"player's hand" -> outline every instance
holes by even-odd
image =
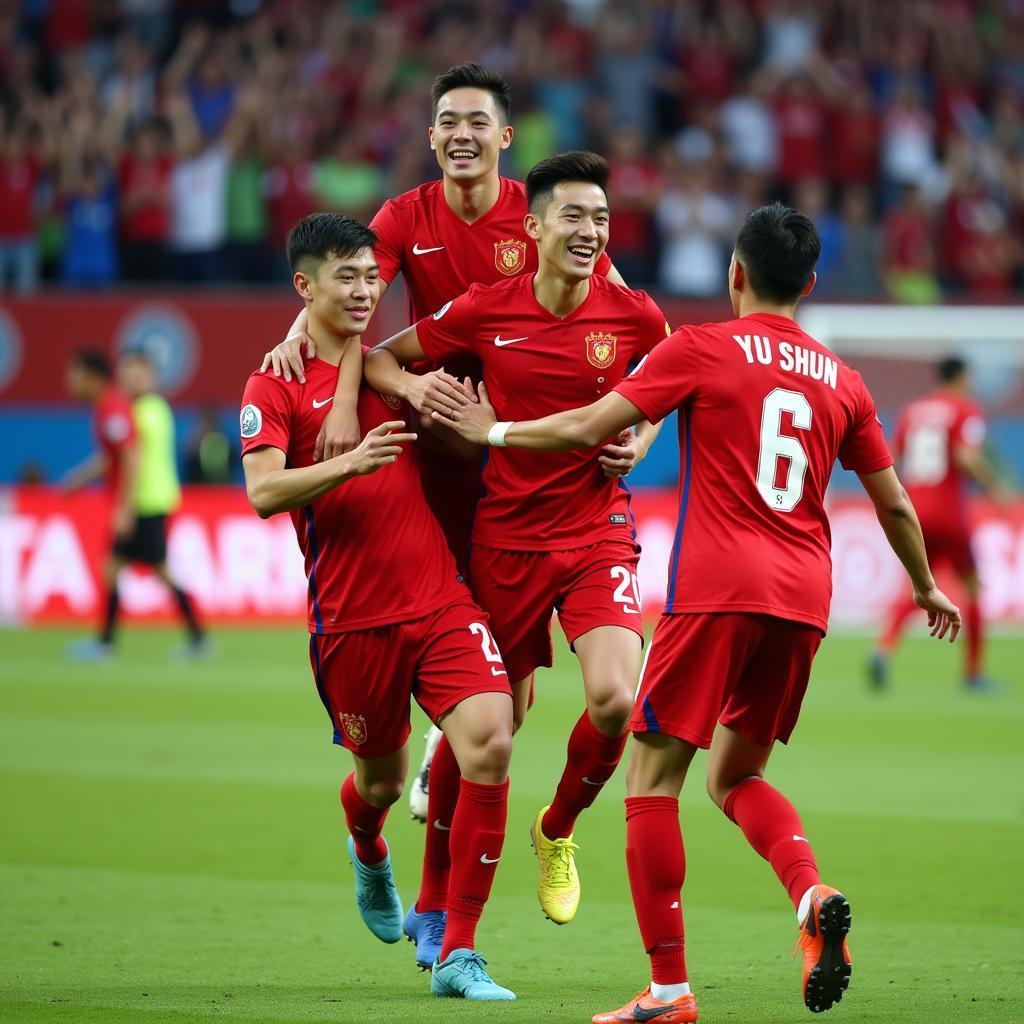
[[[306,359],[312,360],[317,355],[314,340],[304,331],[290,336],[265,355],[259,372],[266,372],[271,366],[276,377],[284,376],[285,381],[290,382],[293,374],[300,383],[305,383],[303,352]]]
[[[112,531],[115,538],[118,539],[127,538],[132,532],[135,526],[136,518],[134,512],[129,508],[115,508],[112,518]]]
[[[357,412],[355,406],[340,404],[336,400],[323,423],[315,443],[313,458],[314,462],[319,462],[354,450],[360,443],[361,435]]]
[[[353,475],[367,475],[388,464],[395,462],[403,450],[401,445],[416,441],[417,434],[406,432],[406,422],[400,420],[385,422],[371,429],[356,448],[342,457],[346,460],[346,473]]]
[[[643,459],[646,453],[638,436],[632,430],[624,430],[618,436],[615,443],[605,445],[602,449],[602,453],[598,460],[606,477],[613,478],[625,476]]]
[[[409,375],[410,379],[406,382],[405,397],[417,412],[424,413],[438,412],[444,414],[458,410],[473,401],[472,391],[467,392],[464,385],[456,378],[442,369],[422,375]]]
[[[932,588],[924,592],[914,591],[914,602],[921,608],[927,612],[930,635],[942,639],[949,633],[949,643],[954,642],[961,628],[961,618],[959,609],[937,588]]]
[[[490,428],[498,420],[495,411],[490,402],[486,386],[482,380],[479,385],[477,393],[473,395],[471,381],[467,378],[463,387],[473,398],[457,409],[442,412],[434,411],[431,415],[435,421],[454,430],[466,440],[478,445],[486,446]]]

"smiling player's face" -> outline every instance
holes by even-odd
[[[512,128],[503,122],[502,113],[491,93],[485,90],[467,87],[454,89],[440,98],[434,123],[429,130],[430,145],[445,176],[457,180],[471,181],[485,177],[496,171],[500,151],[509,147],[512,137]]]
[[[527,214],[525,229],[536,241],[541,262],[549,265],[567,278],[582,279],[592,276],[598,260],[608,244],[610,218],[607,198],[600,186],[585,182],[563,182],[554,187],[551,198],[540,215]]]
[[[341,336],[361,335],[367,328],[380,296],[379,268],[372,250],[365,247],[352,256],[340,257],[331,256],[319,266],[316,276],[306,278],[310,303],[310,314]]]

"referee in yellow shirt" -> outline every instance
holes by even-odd
[[[118,385],[132,403],[137,439],[138,456],[134,501],[135,524],[132,531],[116,540],[113,551],[115,572],[128,562],[149,565],[172,593],[187,625],[189,636],[187,652],[191,654],[203,653],[206,635],[199,624],[191,598],[172,578],[167,568],[166,519],[180,505],[180,489],[176,467],[174,421],[169,404],[155,389],[155,372],[146,353],[132,350],[121,353],[117,365]]]

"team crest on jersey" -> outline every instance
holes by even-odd
[[[598,369],[608,368],[615,360],[617,336],[613,334],[602,332],[592,332],[585,337],[587,360]]]
[[[262,425],[262,418],[260,410],[254,404],[248,404],[241,410],[240,417],[240,433],[243,438],[250,438],[256,435],[260,432]]]
[[[379,396],[386,406],[394,410],[397,410],[401,408],[401,400],[398,396],[391,394],[378,392]]]
[[[365,716],[345,713],[339,713],[340,724],[345,735],[354,746],[361,746],[367,741],[367,729]]]
[[[495,266],[504,275],[511,276],[520,272],[525,265],[527,248],[526,243],[517,239],[510,239],[495,242]]]

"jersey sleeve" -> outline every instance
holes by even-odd
[[[98,425],[98,431],[103,444],[112,451],[119,451],[129,446],[135,442],[137,435],[134,417],[132,410],[127,404],[117,403],[103,409],[100,415]]]
[[[250,377],[245,388],[240,418],[241,452],[243,456],[254,449],[269,445],[287,453],[290,439],[291,427],[292,399],[286,384],[272,374],[254,373]]]
[[[894,460],[888,448],[874,402],[862,381],[856,377],[856,401],[854,418],[841,443],[838,453],[839,461],[845,469],[860,473],[876,472],[894,465]]]
[[[657,345],[668,337],[671,333],[669,326],[664,314],[656,302],[646,293],[642,293],[644,297],[644,306],[639,325],[639,334],[637,351],[641,353],[649,353]]]
[[[603,277],[607,277],[613,265],[611,260],[606,251],[602,253],[595,266],[595,273]]]
[[[699,348],[693,328],[683,327],[672,333],[642,360],[631,374],[613,389],[635,405],[654,424],[685,403],[697,390],[699,371]]]
[[[453,353],[477,352],[476,305],[476,285],[459,297],[446,303],[431,316],[425,317],[416,323],[417,338],[426,356],[434,360]]]
[[[985,420],[978,410],[974,408],[967,408],[957,420],[953,429],[951,440],[953,446],[963,446],[974,449],[980,448],[984,443],[987,430]]]
[[[380,277],[389,284],[397,277],[402,268],[403,242],[400,227],[400,220],[393,201],[388,200],[374,217],[369,226],[376,235],[378,240],[374,253],[380,269]]]

